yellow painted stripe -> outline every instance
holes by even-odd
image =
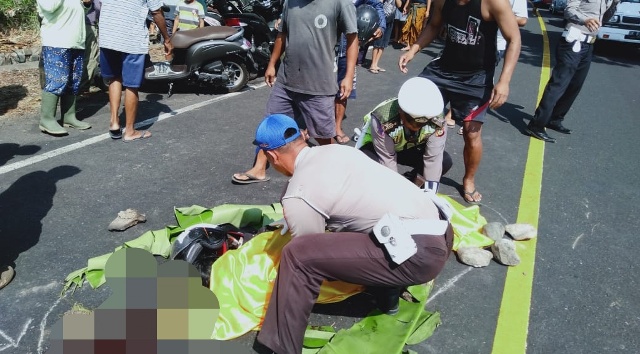
[[[526,352],[533,281],[536,246],[536,238],[528,241],[517,242],[517,251],[521,260],[520,265],[508,268],[493,345],[492,354],[518,354]],[[534,138],[530,138],[527,160],[525,169],[517,219],[517,223],[527,223],[538,227],[544,155],[544,142]],[[540,100],[550,74],[550,55],[548,35],[542,18],[536,8],[536,14],[542,31],[543,41],[543,57],[538,96],[536,103]]]

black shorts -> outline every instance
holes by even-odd
[[[422,73],[418,76],[427,78],[434,82],[441,91],[445,104],[449,102],[452,112],[452,116],[455,121],[474,121],[482,123],[484,121],[493,89],[493,78],[494,70],[484,70],[472,73],[456,73],[443,70],[436,59],[426,66]]]

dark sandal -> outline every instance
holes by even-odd
[[[112,137],[110,138],[115,140],[117,139],[121,139],[122,137],[122,131],[119,127],[118,129],[109,130],[109,136]]]
[[[479,199],[474,198],[474,194],[478,193],[479,194],[477,191],[477,188],[470,192],[464,191],[463,192],[463,197],[466,202],[470,204],[477,204],[482,200],[482,196],[481,195]],[[467,198],[468,196],[469,198],[469,199]]]

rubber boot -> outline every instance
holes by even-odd
[[[59,98],[57,95],[44,91],[42,92],[41,107],[41,116],[39,124],[40,131],[53,135],[65,135],[69,133],[56,121],[55,115],[57,108]]]
[[[91,125],[87,123],[77,120],[76,115],[76,95],[63,95],[60,99],[61,112],[63,119],[63,123],[64,127],[70,127],[75,128],[81,130],[90,129]]]

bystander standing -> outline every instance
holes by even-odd
[[[467,203],[476,203],[482,201],[482,195],[477,191],[475,176],[482,157],[482,144],[481,133],[484,119],[488,108],[497,109],[508,99],[510,81],[519,56],[521,44],[519,30],[509,2],[500,0],[434,0],[430,19],[417,40],[404,55],[400,56],[399,65],[401,72],[407,73],[407,65],[421,49],[431,43],[439,34],[444,24],[447,34],[445,45],[439,57],[430,62],[420,75],[431,80],[439,87],[446,103],[450,104],[454,120],[462,122],[463,128],[464,147],[463,154],[465,169],[461,193]],[[495,42],[499,26],[508,44],[502,71],[497,84],[493,84],[497,50]]]
[[[134,125],[136,119],[138,106],[138,90],[142,83],[144,75],[145,58],[149,49],[149,35],[145,23],[147,13],[151,11],[153,19],[164,39],[165,55],[171,55],[173,47],[168,34],[163,14],[161,10],[162,2],[158,0],[126,1],[109,0],[102,0],[102,6],[99,24],[100,65],[102,77],[109,82],[110,121],[109,132],[112,139],[118,139],[122,138],[124,142],[128,142],[151,137],[149,130],[141,131],[135,130]],[[125,88],[125,131],[120,130],[119,111],[123,87]]]
[[[45,84],[42,92],[41,113],[39,127],[40,131],[56,136],[69,134],[55,117],[58,101],[60,105],[62,122],[65,127],[71,127],[82,130],[91,128],[90,124],[80,121],[76,117],[76,100],[83,72],[83,63],[86,32],[85,23],[85,13],[92,5],[92,0],[71,1],[37,0],[37,7],[38,13],[42,20],[40,30],[42,42],[42,54],[44,66]]]
[[[269,63],[265,72],[265,81],[272,89],[266,108],[267,114],[283,113],[293,117],[306,134],[313,138],[321,145],[330,144],[336,133],[334,98],[337,91],[342,99],[346,99],[352,92],[358,48],[356,16],[356,10],[351,0],[287,0],[283,9],[282,19]],[[232,176],[233,183],[244,184],[268,181],[266,174],[267,160],[264,152],[258,152],[253,168],[243,173],[237,173]],[[335,61],[335,47],[340,33],[345,33],[347,42],[345,79],[336,84]],[[276,77],[276,64],[286,51]]]

